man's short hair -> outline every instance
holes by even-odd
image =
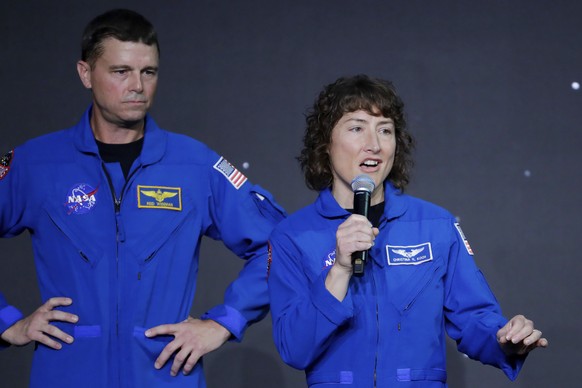
[[[94,18],[86,27],[83,33],[81,45],[81,59],[90,64],[92,68],[95,62],[103,53],[103,41],[109,38],[113,38],[125,42],[132,42],[143,43],[149,46],[155,45],[158,51],[158,56],[160,51],[157,34],[152,24],[144,17],[135,11],[124,9],[115,9],[106,12]]]

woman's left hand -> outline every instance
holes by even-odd
[[[539,330],[534,328],[534,322],[521,315],[516,315],[503,327],[497,332],[497,340],[504,352],[509,355],[521,355],[526,354],[538,347],[546,348],[549,344],[548,340],[542,337],[542,332]]]

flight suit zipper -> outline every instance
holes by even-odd
[[[125,241],[125,232],[120,213],[124,194],[132,177],[138,169],[134,169],[127,177],[120,192],[120,196],[117,197],[114,184],[104,162],[101,162],[101,166],[107,180],[113,200],[116,226],[116,276],[117,292],[116,296],[115,329],[117,352],[118,355],[122,354],[121,352],[119,340],[119,281],[119,244]],[[118,376],[119,386],[121,386],[121,375],[119,372],[120,368],[118,366]]]

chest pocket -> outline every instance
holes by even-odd
[[[44,236],[48,241],[49,246],[52,246],[53,257],[56,259],[70,256],[64,253],[70,249],[74,249],[78,255],[79,259],[84,261],[92,267],[96,265],[104,255],[103,244],[95,243],[98,241],[105,241],[107,233],[111,233],[103,228],[102,218],[98,213],[98,209],[92,209],[91,214],[83,214],[79,215],[70,213],[62,206],[57,206],[46,204],[43,208],[50,221],[56,229],[56,233],[48,233]],[[113,223],[113,217],[109,218]],[[97,227],[100,223],[101,227]],[[60,238],[64,239],[64,243]]]
[[[187,207],[180,212],[166,212],[167,217],[162,223],[150,225],[149,230],[143,234],[143,238],[139,238],[129,239],[133,242],[128,245],[128,249],[135,254],[131,255],[136,258],[141,266],[146,266],[154,261],[160,249],[169,241],[173,240],[177,242],[184,240],[175,238],[175,237],[185,225],[184,224],[188,222],[195,222],[196,217],[190,217],[194,211],[191,207]],[[198,234],[193,232],[188,243],[189,246],[197,246],[193,240],[198,238]]]
[[[194,199],[182,190],[179,197],[180,205],[179,210],[160,207],[141,207],[135,202],[135,198],[128,197],[125,209],[119,221],[123,226],[126,238],[124,244],[125,253],[139,264],[142,268],[155,261],[158,253],[169,241],[173,241],[178,250],[181,243],[192,249],[197,246],[196,241],[201,232],[202,225],[203,209],[196,205]],[[189,234],[180,238],[174,238],[178,233],[182,233],[183,228],[189,229],[183,232]],[[180,249],[179,252],[186,253]]]
[[[438,283],[443,265],[442,259],[438,256],[434,256],[432,260],[413,265],[412,264],[398,265],[388,265],[384,268],[385,272],[387,291],[391,302],[398,311],[402,313],[410,309],[416,301],[426,290],[432,284],[436,282]]]

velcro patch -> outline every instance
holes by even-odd
[[[432,250],[430,242],[417,245],[407,246],[397,246],[387,245],[386,247],[388,265],[416,265],[433,260]]]
[[[468,241],[463,232],[459,223],[454,223],[455,226],[464,244],[467,251],[470,255],[473,255],[473,252],[471,247],[470,246]]]
[[[238,190],[247,180],[247,177],[239,171],[225,159],[222,156],[216,163],[213,167],[227,178],[230,183]]]
[[[181,211],[182,209],[181,188],[177,187],[153,186],[147,186],[137,185],[138,208],[160,209]]]
[[[8,173],[10,169],[10,165],[13,157],[13,151],[11,151],[6,154],[0,158],[0,180],[4,178]]]

